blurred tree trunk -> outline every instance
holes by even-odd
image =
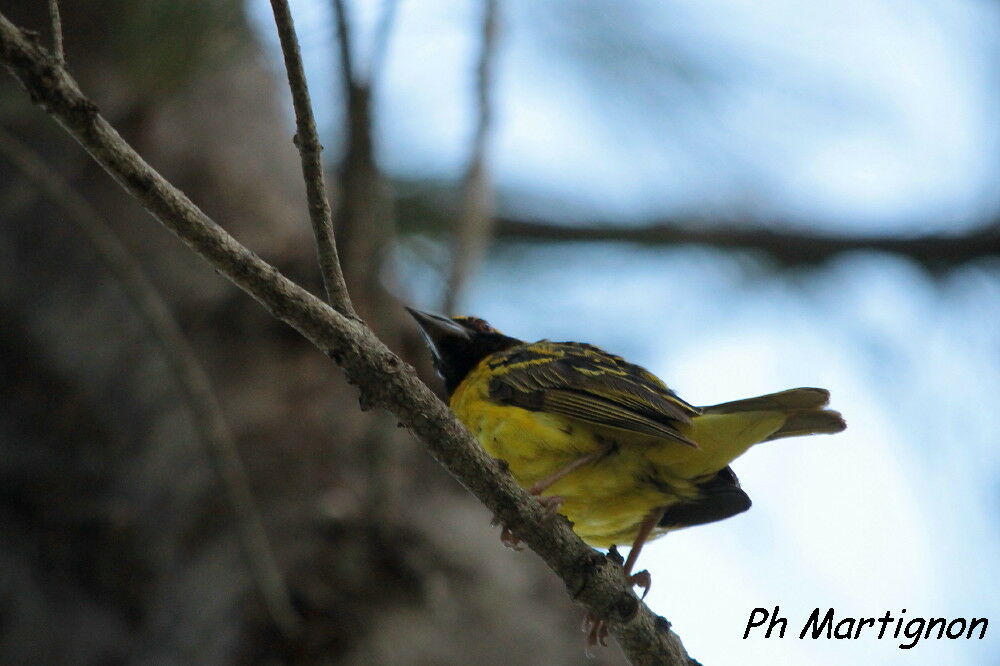
[[[38,151],[100,211],[146,268],[206,367],[246,465],[277,556],[305,624],[301,638],[285,642],[268,623],[236,540],[235,524],[160,350],[96,253],[65,219],[64,209],[41,194],[0,157],[0,303],[3,319],[0,336],[0,663],[385,663],[582,663],[577,613],[534,555],[503,550],[484,510],[397,430],[373,427],[378,415],[359,412],[355,393],[316,350],[218,277],[131,202],[4,77],[0,81],[0,122]],[[62,4],[68,65],[132,144],[227,228],[299,282],[321,291],[289,118],[276,101],[285,99],[247,26],[241,2],[68,0]],[[426,358],[379,279],[379,265],[357,258],[351,294],[410,359]],[[392,521],[371,511],[367,499],[373,481],[364,445],[375,432],[393,439],[395,471],[405,501],[392,504]],[[47,36],[45,2],[10,1],[3,12]],[[618,663],[617,652],[603,651],[602,663]]]

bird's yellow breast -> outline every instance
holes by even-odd
[[[574,531],[587,542],[598,547],[631,543],[641,522],[653,509],[696,497],[697,489],[691,480],[673,474],[668,467],[655,462],[656,456],[669,457],[682,445],[620,430],[598,427],[559,415],[499,404],[490,399],[488,392],[490,369],[484,361],[468,375],[451,396],[450,405],[456,415],[470,430],[489,454],[506,462],[518,483],[526,488],[556,472],[585,455],[607,449],[607,455],[574,471],[552,485],[542,494],[561,497],[563,501],[559,511],[574,523]]]

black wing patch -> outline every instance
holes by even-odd
[[[659,522],[661,528],[676,529],[720,521],[746,511],[751,507],[751,499],[740,487],[738,479],[732,469],[728,466],[698,486],[702,496],[696,500],[673,505],[668,508]]]

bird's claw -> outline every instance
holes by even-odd
[[[627,576],[626,581],[628,585],[641,588],[643,591],[640,599],[644,600],[650,590],[652,581],[651,579],[651,575],[648,570],[644,570],[628,576]]]
[[[607,647],[609,631],[605,622],[588,613],[584,618],[582,626],[583,633],[587,634],[585,650],[585,653],[588,658],[594,658],[595,655],[594,650],[597,646]]]
[[[546,512],[548,518],[550,519],[554,517],[565,500],[562,496],[554,495],[552,496],[536,496],[536,499]]]
[[[501,531],[500,538],[501,543],[506,547],[516,551],[524,550],[521,544],[523,543],[508,527],[503,526]],[[491,526],[496,526],[500,524],[500,519],[495,516],[491,522]]]
[[[597,646],[607,647],[609,632],[606,622],[597,618],[591,613],[587,613],[583,620],[582,630],[587,636],[585,650],[587,657],[591,658],[595,657],[594,650]],[[651,576],[647,569],[627,576],[625,581],[631,586],[642,588],[643,592],[641,598],[643,600],[648,593],[651,586]]]
[[[523,550],[523,542],[516,536],[513,533],[509,528],[503,527],[501,531],[500,538],[501,543],[506,547],[518,552]]]
[[[564,501],[564,498],[560,496],[535,496],[536,499],[546,512],[546,516],[550,519],[554,517]],[[504,526],[501,531],[500,538],[501,543],[506,547],[516,551],[523,551],[522,542],[508,527]],[[501,524],[498,518],[494,518],[491,524],[494,526]]]

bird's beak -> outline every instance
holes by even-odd
[[[406,307],[406,309],[417,322],[429,345],[435,350],[439,349],[442,342],[448,339],[470,340],[470,333],[466,328],[446,317],[429,313]]]

